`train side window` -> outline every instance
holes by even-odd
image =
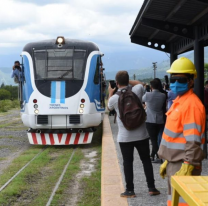
[[[85,71],[85,67],[84,69],[85,64],[84,64],[85,62],[86,50],[75,50],[74,53],[73,67],[74,77],[76,79],[83,79]]]
[[[94,82],[95,84],[99,84],[99,83],[100,75],[99,77],[100,71],[99,73],[100,65],[100,57],[97,57],[97,62],[96,69],[94,77]]]

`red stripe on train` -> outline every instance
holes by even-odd
[[[54,140],[53,134],[51,133],[50,132],[49,136],[51,144],[52,145],[54,145],[55,141]]]
[[[70,133],[68,133],[66,139],[65,144],[68,145],[70,141],[71,137],[72,134]]]
[[[64,134],[57,134],[58,136],[59,143],[60,143],[62,139],[62,135]]]
[[[87,143],[88,140],[89,132],[87,134],[86,132],[84,138],[83,143]]]
[[[37,140],[36,135],[35,133],[31,133],[32,135],[33,142],[34,144],[38,144]]]
[[[46,141],[44,133],[39,134],[41,135],[41,140],[43,145],[46,145]]]
[[[74,144],[78,144],[80,136],[80,133],[77,133],[75,139]]]

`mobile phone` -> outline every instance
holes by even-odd
[[[116,83],[115,80],[111,80],[109,81],[112,89],[114,89],[116,87]]]

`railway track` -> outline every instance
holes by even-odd
[[[69,159],[62,171],[60,176],[57,182],[56,183],[54,188],[53,191],[52,191],[47,203],[46,206],[50,206],[54,196],[55,196],[56,191],[58,190],[59,186],[61,183],[63,179],[69,165],[75,153],[75,150],[77,149],[73,149],[73,151],[69,158]],[[30,162],[31,163],[41,155],[46,148],[45,148],[36,155],[25,165],[20,169],[19,170],[16,174],[11,177],[0,189],[0,193],[8,186],[9,186],[10,183],[21,174],[21,171],[22,173],[24,169],[30,166]]]
[[[85,190],[82,179],[93,171],[89,171],[87,170],[95,166],[97,160],[95,160],[96,156],[97,143],[93,147],[93,144],[89,145],[79,145],[75,148],[74,146],[32,146],[29,144],[25,134],[25,129],[22,125],[21,121],[13,123],[14,119],[10,118],[11,114],[7,116],[0,116],[0,125],[5,124],[6,126],[0,128],[0,206],[29,206],[40,205],[38,206],[52,205],[61,206],[65,205],[76,206]],[[7,163],[2,170],[2,166],[6,161]],[[16,114],[14,118],[18,119],[18,114]]]

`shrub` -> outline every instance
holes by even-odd
[[[11,93],[8,91],[4,89],[0,89],[0,100],[10,99],[11,97]]]
[[[0,103],[0,112],[6,112],[11,109],[14,108],[15,108],[19,107],[19,101],[17,100],[12,100],[14,101],[8,100],[1,100]]]

